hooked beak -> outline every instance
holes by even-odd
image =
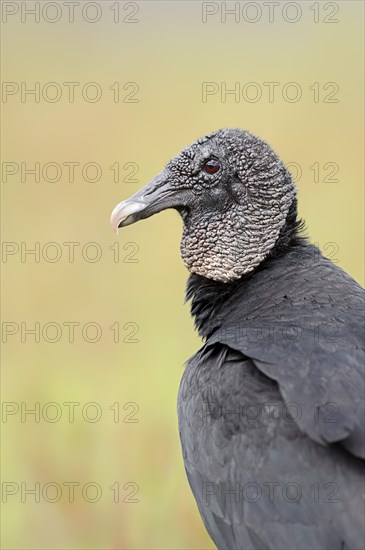
[[[111,216],[111,225],[115,232],[118,232],[118,228],[127,226],[141,220],[149,217],[163,210],[170,208],[175,208],[181,205],[179,198],[180,194],[177,190],[172,188],[169,182],[166,172],[162,171],[144,187],[128,199],[121,202],[113,209]]]

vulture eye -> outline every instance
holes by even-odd
[[[209,159],[203,164],[203,168],[205,172],[211,175],[216,173],[218,172],[220,168],[220,164],[218,160],[213,158],[210,159]]]

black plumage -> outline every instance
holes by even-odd
[[[364,383],[360,345],[362,340],[361,317],[362,290],[349,276],[321,256],[315,247],[299,242],[275,258],[266,262],[262,269],[228,289],[220,289],[221,283],[202,281],[192,274],[188,287],[200,332],[207,337],[206,345],[188,362],[181,384],[178,403],[180,431],[187,474],[202,516],[213,539],[220,549],[328,549],[363,548],[364,502],[364,431]],[[251,483],[253,495],[247,494]]]
[[[131,199],[117,206],[111,219],[115,227],[128,224],[166,208],[177,208],[184,221],[182,256],[191,273],[186,290],[197,329],[205,341],[202,349],[188,361],[180,386],[178,402],[179,426],[186,472],[206,528],[220,550],[323,549],[343,550],[364,548],[364,457],[364,291],[352,278],[326,258],[302,236],[297,218],[294,187],[287,171],[264,142],[244,132],[225,130],[197,142],[183,156],[185,163],[180,173],[181,157],[164,173]],[[211,187],[203,188],[208,179],[199,172],[210,158],[220,166],[222,174],[216,184],[216,200]],[[250,214],[256,191],[264,211],[269,200],[273,223],[265,212],[253,229]],[[192,182],[186,176],[186,157],[197,161],[189,164]],[[249,167],[237,176],[236,163]],[[200,193],[190,191],[202,181]],[[263,192],[262,181],[270,185]],[[223,211],[227,223],[221,224]]]

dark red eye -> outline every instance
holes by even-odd
[[[218,160],[213,158],[211,158],[204,163],[203,168],[205,172],[211,175],[216,173],[218,172],[220,168],[220,164]]]

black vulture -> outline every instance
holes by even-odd
[[[303,236],[302,223],[298,218],[296,189],[289,171],[267,143],[246,131],[235,129],[222,129],[198,140],[167,163],[164,170],[141,190],[115,207],[111,221],[115,230],[169,208],[177,209],[183,220],[181,255],[190,274],[186,292],[197,329],[205,344],[188,362],[181,381],[178,399],[179,430],[187,476],[206,528],[219,550],[323,550],[364,549],[364,290],[349,275],[328,259]]]

